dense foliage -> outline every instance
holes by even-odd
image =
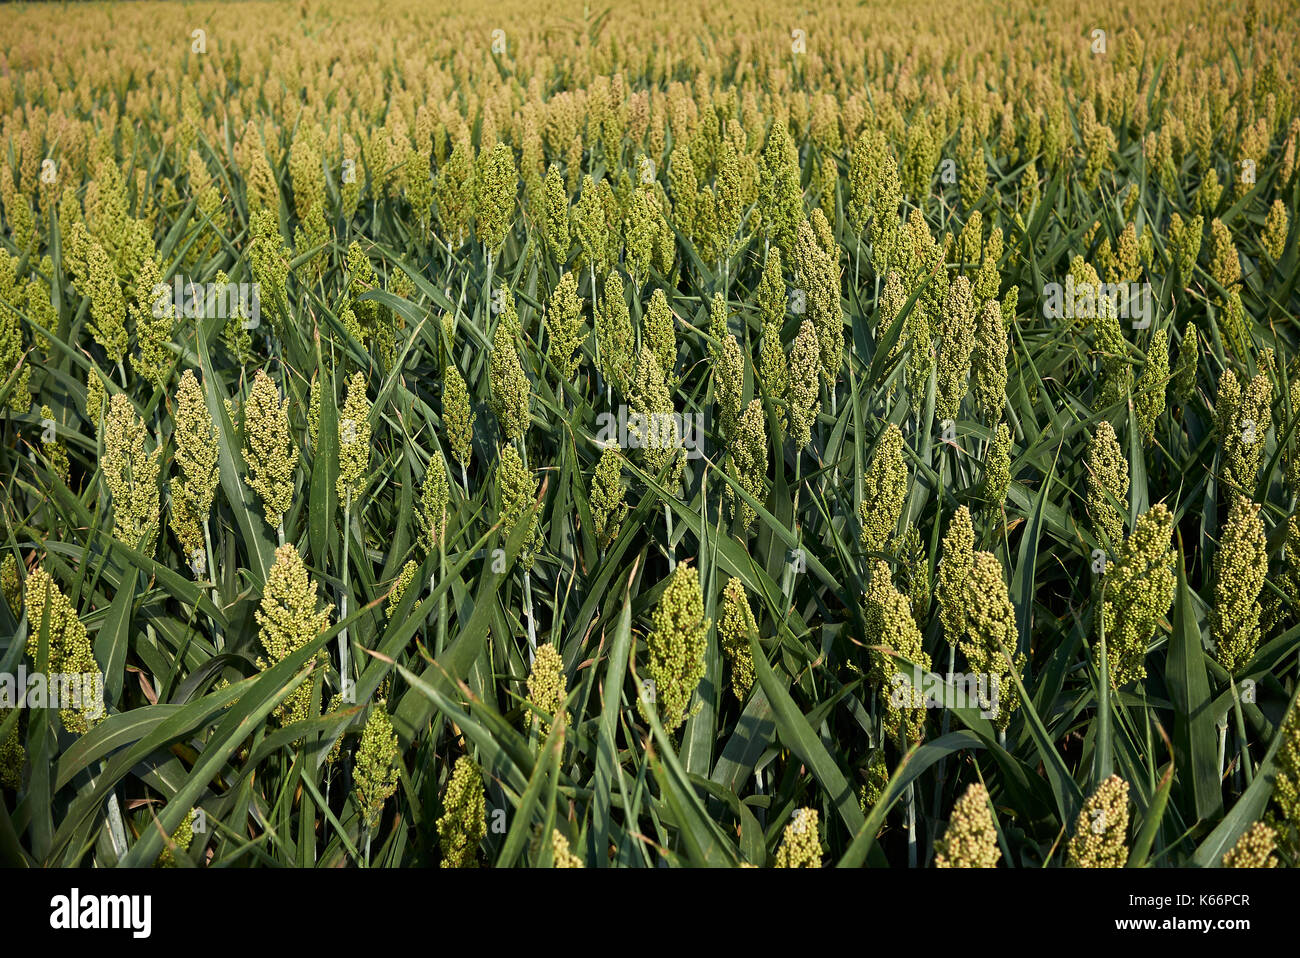
[[[1297,26],[1292,4],[931,3],[654,5],[303,3],[16,7],[0,23],[0,578],[0,674],[102,675],[102,699],[0,710],[0,861],[63,865],[934,866],[1294,865],[1300,863],[1300,474]]]

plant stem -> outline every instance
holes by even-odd
[[[348,561],[350,538],[350,525],[351,497],[349,492],[345,500],[342,581],[342,591],[340,597],[340,619],[346,620],[348,613],[349,568]],[[339,633],[339,672],[342,691],[346,694],[349,688],[349,660],[348,631],[345,626]]]

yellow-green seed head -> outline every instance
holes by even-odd
[[[1263,230],[1260,237],[1260,244],[1275,264],[1281,260],[1285,251],[1289,229],[1289,216],[1285,203],[1280,199],[1276,199],[1273,203],[1266,218]]]
[[[984,491],[986,499],[995,510],[1001,508],[1005,501],[1010,484],[1010,474],[1012,443],[1010,430],[1007,423],[1003,422],[998,425],[987,451],[985,463]]]
[[[400,754],[398,740],[383,702],[375,702],[372,706],[357,749],[353,778],[357,804],[362,821],[367,829],[372,829],[378,824],[385,803],[396,791],[399,780]]]
[[[552,863],[554,868],[582,868],[586,866],[581,858],[572,852],[567,838],[557,829],[553,829],[551,837],[552,849]]]
[[[894,537],[907,491],[907,470],[903,452],[903,437],[898,427],[891,423],[885,429],[869,465],[863,476],[863,496],[859,511],[861,526],[861,542],[868,552],[883,552]]]
[[[1148,442],[1154,437],[1156,423],[1165,408],[1165,397],[1170,378],[1168,340],[1168,331],[1162,328],[1153,334],[1147,353],[1147,362],[1142,374],[1138,380],[1133,400],[1135,412],[1143,435]]]
[[[567,694],[567,686],[563,660],[557,649],[550,643],[545,643],[537,647],[531,670],[527,680],[528,700],[535,711],[531,711],[531,724],[539,730],[539,735],[544,738],[549,732],[552,721],[545,716],[560,717]],[[570,722],[569,713],[563,712],[563,724],[567,727]]]
[[[822,852],[819,835],[819,816],[815,809],[805,807],[796,809],[789,824],[784,829],[782,842],[777,852],[776,868],[821,868]]]
[[[502,447],[497,476],[498,488],[501,500],[501,517],[503,521],[503,534],[507,539],[522,522],[527,524],[519,554],[518,560],[524,572],[531,570],[540,541],[539,518],[535,504],[537,493],[537,480],[533,474],[524,464],[518,452],[512,444]]]
[[[386,618],[391,619],[393,614],[399,606],[419,567],[418,563],[414,560],[408,560],[401,569],[390,591],[386,608]]]
[[[445,461],[440,453],[435,452],[431,457],[426,471],[421,496],[422,520],[421,533],[427,552],[432,553],[442,544],[446,532],[447,514],[450,497]]]
[[[647,654],[647,671],[654,684],[654,704],[666,731],[673,732],[685,721],[690,700],[704,673],[709,621],[704,616],[703,598],[697,571],[681,562],[670,576],[652,615],[653,628],[646,640]],[[646,701],[644,696],[638,699],[638,706],[645,713]]]
[[[1268,569],[1268,552],[1264,527],[1256,506],[1243,496],[1235,496],[1223,531],[1215,561],[1214,609],[1212,618],[1216,658],[1227,671],[1234,674],[1248,663],[1257,650],[1261,636],[1259,599]]]
[[[919,742],[923,738],[925,723],[925,698],[914,684],[908,668],[887,654],[886,650],[918,667],[923,675],[929,671],[932,662],[923,647],[921,634],[912,615],[909,601],[892,584],[888,565],[881,559],[874,563],[865,601],[865,622],[871,677],[881,688],[884,732],[893,740],[909,743]]]
[[[625,296],[623,281],[616,270],[610,270],[606,279],[601,307],[596,314],[596,339],[599,356],[599,369],[606,380],[621,392],[626,393],[633,371],[633,349],[634,337],[629,308]]]
[[[1124,519],[1120,509],[1128,496],[1129,482],[1128,464],[1120,448],[1114,429],[1108,421],[1103,420],[1099,424],[1088,449],[1086,464],[1087,470],[1087,511],[1092,523],[1095,538],[1114,550],[1123,539]]]
[[[244,459],[249,470],[248,483],[262,501],[265,518],[269,525],[277,527],[292,504],[295,471],[298,460],[298,451],[291,434],[288,412],[288,400],[281,401],[278,389],[264,370],[258,369],[245,405],[244,430],[245,442]]]
[[[506,144],[498,142],[491,149],[480,153],[475,165],[474,180],[474,218],[476,235],[490,253],[494,253],[500,249],[513,221],[519,179],[512,150]]]
[[[519,360],[513,332],[503,323],[499,323],[494,338],[493,348],[489,358],[489,379],[491,390],[491,406],[498,419],[502,433],[509,442],[523,438],[528,428],[531,387]]]
[[[176,444],[175,462],[180,475],[172,481],[172,528],[181,543],[184,555],[192,559],[204,550],[203,527],[208,518],[218,482],[217,459],[218,439],[216,430],[208,411],[202,388],[192,370],[186,370],[179,382],[173,416],[173,433]]]
[[[1241,281],[1241,268],[1239,254],[1228,229],[1218,218],[1211,221],[1211,243],[1209,272],[1212,278],[1225,290],[1230,290]]]
[[[789,414],[791,435],[797,449],[807,446],[811,440],[811,429],[820,412],[819,378],[820,372],[820,354],[816,331],[811,319],[805,318],[791,348],[789,359]]]
[[[1075,831],[1068,845],[1067,858],[1071,867],[1090,868],[1122,868],[1129,855],[1126,836],[1129,818],[1128,797],[1129,785],[1118,776],[1113,775],[1099,785],[1097,790],[1084,804],[1076,823]]]
[[[176,867],[176,851],[186,852],[190,849],[194,836],[193,826],[196,810],[191,808],[188,814],[184,816],[180,824],[168,839],[163,850],[156,861],[156,867],[163,868],[169,868]]]
[[[88,635],[74,607],[50,575],[38,566],[26,578],[25,604],[27,611],[29,632],[26,647],[27,654],[34,664],[38,663],[40,636],[44,624],[48,623],[49,651],[46,672],[51,675],[59,673],[87,677],[99,676],[97,688],[102,689],[102,672],[94,656]],[[67,731],[74,734],[85,734],[104,717],[103,702],[90,700],[84,693],[87,689],[83,683],[83,699],[72,707],[60,709],[61,721]]]
[[[937,331],[940,344],[936,368],[936,395],[935,416],[940,421],[956,419],[961,402],[968,388],[968,378],[971,366],[971,354],[975,344],[975,319],[973,295],[969,281],[965,276],[959,275],[951,282],[946,300],[940,313]]]
[[[618,536],[628,510],[621,478],[623,457],[615,447],[607,447],[602,452],[593,475],[590,496],[590,505],[595,536],[601,549],[607,549]]]
[[[1274,853],[1277,846],[1277,834],[1274,829],[1263,822],[1254,822],[1240,837],[1232,849],[1223,856],[1222,866],[1226,868],[1278,868],[1278,859]]]
[[[340,504],[346,508],[350,503],[358,503],[369,482],[369,463],[371,452],[371,433],[370,422],[371,404],[366,395],[365,376],[358,370],[350,379],[339,421],[338,438],[338,466],[337,491]]]
[[[753,685],[755,673],[752,651],[749,644],[750,632],[757,634],[757,626],[743,584],[739,578],[730,578],[724,588],[723,610],[718,627],[719,643],[730,667],[733,692],[739,702],[743,703]]]
[[[19,564],[13,553],[6,553],[0,564],[0,590],[16,620],[21,610],[22,604],[23,585],[19,570]]]
[[[652,295],[650,304],[645,316],[642,338],[643,347],[648,344],[655,357],[670,392],[675,388],[675,368],[677,357],[677,348],[673,314],[662,289],[656,289]]]
[[[278,547],[255,617],[259,627],[259,638],[267,658],[258,660],[259,667],[265,669],[277,664],[328,629],[333,606],[328,604],[318,611],[317,587],[310,577],[301,556],[291,543]],[[275,710],[276,719],[283,726],[308,718],[312,686],[310,681],[305,681],[296,687]]]
[[[119,393],[112,396],[104,423],[101,467],[113,504],[114,537],[149,556],[153,557],[159,526],[159,492],[158,481],[162,448],[155,448],[151,454],[145,450],[146,428],[126,395]]]
[[[1006,402],[1008,340],[1001,305],[996,300],[990,299],[985,303],[978,317],[972,366],[973,371],[975,402],[981,413],[987,420],[994,421],[999,420]]]
[[[940,616],[946,641],[955,646],[965,633],[967,609],[965,603],[966,581],[974,564],[974,533],[970,512],[966,506],[960,506],[950,521],[942,543],[943,556],[939,563],[936,594],[940,604]]]
[[[726,471],[744,490],[760,502],[765,499],[768,462],[768,446],[765,415],[761,399],[754,398],[739,416],[727,449]],[[742,528],[748,529],[755,517],[755,511],[728,484],[724,490],[724,497],[731,507],[733,517],[738,520]]]
[[[548,357],[555,367],[561,384],[571,382],[581,364],[581,349],[586,338],[582,312],[582,300],[577,294],[577,275],[571,272],[562,275],[547,303],[544,316],[544,322],[549,338]]]
[[[982,784],[974,783],[957,800],[942,839],[936,842],[934,863],[936,868],[995,868],[1001,856],[996,828],[990,809],[988,793]]]
[[[474,418],[465,381],[454,363],[449,358],[443,369],[443,429],[445,438],[455,458],[463,467],[467,467],[471,459]]]
[[[1172,544],[1173,516],[1165,505],[1157,503],[1138,518],[1133,532],[1119,549],[1116,561],[1108,565],[1104,576],[1105,596],[1099,625],[1104,623],[1109,669],[1113,686],[1117,689],[1146,676],[1145,656],[1161,620],[1172,604],[1175,589],[1174,556]],[[1100,669],[1100,641],[1093,648],[1093,664]]]
[[[1011,713],[1019,706],[1019,693],[1010,672],[1023,670],[1024,654],[1017,652],[1018,630],[1001,563],[991,552],[979,551],[974,553],[971,569],[965,580],[966,633],[958,645],[972,670],[988,677],[991,684],[996,679],[996,715],[993,722],[1000,730],[1007,727]],[[994,702],[991,694],[989,699],[978,702],[982,709],[992,709]]]

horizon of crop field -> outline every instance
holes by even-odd
[[[437,3],[27,4],[6,9],[0,43],[0,862],[51,867],[1288,867],[1300,865],[1300,245],[1296,238],[1300,109],[1294,3],[1175,1],[1158,10],[1101,2],[747,4]]]

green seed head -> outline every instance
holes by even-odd
[[[1154,332],[1147,354],[1147,361],[1133,397],[1135,412],[1144,437],[1148,442],[1154,437],[1156,423],[1165,408],[1165,397],[1170,378],[1168,342],[1168,330],[1162,329]]]
[[[19,570],[19,564],[13,553],[6,553],[0,564],[0,590],[16,620],[19,616],[22,604],[23,585]]]
[[[150,256],[144,260],[135,288],[135,294],[128,310],[136,332],[138,355],[134,361],[135,370],[158,386],[163,386],[175,359],[168,348],[171,344],[175,314],[175,306],[168,287],[162,284],[162,272],[156,260]],[[215,282],[224,286],[224,274],[219,274]],[[167,294],[161,297],[156,294],[161,289],[167,289]]]
[[[481,152],[476,162],[473,180],[474,192],[474,218],[476,235],[490,253],[496,253],[501,247],[514,219],[516,197],[519,179],[512,150],[506,144],[498,142],[490,150]]]
[[[1010,474],[1012,443],[1009,427],[1004,421],[998,425],[988,449],[985,464],[984,490],[986,498],[992,508],[1000,509],[1005,501],[1010,483]]]
[[[675,421],[671,419],[675,411],[670,392],[657,358],[648,343],[643,342],[636,366],[629,402],[633,411],[642,418],[642,426],[638,431],[644,462],[649,472],[656,475],[667,466],[671,465],[667,481],[674,486],[680,482],[685,463],[677,442]]]
[[[726,465],[727,473],[748,493],[761,502],[765,499],[768,462],[768,445],[765,416],[761,400],[756,398],[749,403],[739,417],[732,437],[728,445]],[[724,497],[731,507],[733,515],[744,529],[748,529],[755,518],[755,512],[728,484],[724,490]]]
[[[457,759],[443,798],[444,814],[436,823],[442,857],[441,868],[472,868],[477,866],[478,847],[486,833],[486,811],[485,794],[480,770],[468,755]]]
[[[1269,820],[1279,835],[1279,843],[1292,857],[1300,852],[1300,704],[1295,704],[1289,711],[1279,731],[1280,743],[1275,759],[1276,777],[1272,797],[1274,808]]]
[[[1254,494],[1267,434],[1271,424],[1272,383],[1264,372],[1253,378],[1243,392],[1232,369],[1226,369],[1222,375],[1215,407],[1215,432],[1220,444],[1220,464],[1221,482],[1249,496]]]
[[[1018,636],[1014,608],[1010,600],[1001,563],[992,553],[979,551],[974,553],[971,569],[965,581],[964,600],[966,611],[966,633],[958,645],[973,671],[997,679],[997,713],[993,722],[1000,730],[1007,727],[1011,713],[1019,706],[1019,693],[1011,674],[1013,666],[1018,671],[1024,667],[1024,654],[1017,652]],[[988,709],[994,705],[991,697],[979,703],[981,708]]]
[[[982,415],[989,421],[996,421],[1001,417],[1006,401],[1008,340],[1001,307],[997,301],[990,299],[985,304],[979,314],[976,330],[973,363],[975,401]]]
[[[569,198],[565,188],[564,179],[557,166],[553,163],[547,173],[544,183],[544,206],[542,218],[542,234],[549,253],[554,260],[562,265],[567,259],[570,244],[569,219]]]
[[[169,868],[176,867],[176,861],[175,854],[177,850],[186,852],[190,849],[194,837],[193,824],[195,816],[195,809],[191,808],[188,814],[184,816],[180,824],[168,839],[165,847],[156,861],[156,867],[163,868]]]
[[[596,312],[596,337],[600,363],[599,367],[602,375],[621,392],[626,393],[632,376],[634,334],[622,279],[616,270],[610,270],[606,280],[601,308]]]
[[[658,363],[670,391],[675,388],[675,370],[677,355],[676,337],[673,316],[662,289],[655,289],[645,319],[642,342],[650,347]]]
[[[1177,363],[1172,376],[1172,390],[1180,402],[1184,404],[1192,397],[1196,387],[1196,381],[1199,364],[1199,340],[1195,327],[1189,324],[1183,335],[1179,348]]]

